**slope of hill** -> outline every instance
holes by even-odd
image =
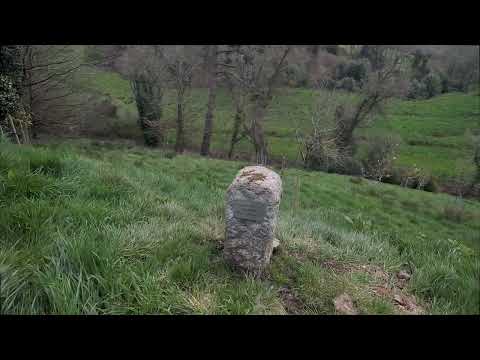
[[[480,98],[479,94],[448,93],[429,100],[415,101],[396,100],[388,107],[387,116],[382,118],[371,127],[358,131],[357,136],[364,140],[374,135],[398,134],[402,141],[395,165],[416,167],[439,178],[443,182],[455,176],[460,168],[468,175],[473,172],[473,151],[468,135],[480,130]],[[266,132],[272,157],[279,159],[285,157],[291,162],[299,161],[298,145],[295,139],[295,129],[309,129],[313,106],[319,93],[310,89],[281,88],[272,104],[265,121]],[[83,75],[79,84],[82,88],[109,96],[118,107],[117,118],[113,124],[114,132],[124,137],[141,137],[136,124],[136,111],[129,84],[117,74],[93,69],[90,76]],[[227,92],[220,90],[217,99],[212,142],[212,152],[217,155],[224,155],[228,150],[234,115],[232,102]],[[196,150],[200,146],[201,138],[198,134],[202,132],[207,100],[207,91],[203,89],[193,89],[189,102],[187,116],[191,147]],[[172,144],[175,138],[175,108],[174,94],[168,91],[165,98],[164,123],[168,130],[167,140]],[[251,146],[246,139],[237,144],[236,149],[241,158],[247,158],[252,151]],[[344,97],[355,97],[351,94],[338,94]]]
[[[213,314],[275,314],[296,313],[335,314],[334,299],[345,293],[352,297],[355,308],[362,314],[399,313],[461,313],[478,314],[480,263],[480,206],[478,202],[462,201],[444,194],[434,194],[335,175],[289,169],[281,172],[284,188],[278,233],[281,244],[264,278],[256,280],[234,274],[222,260],[221,249],[224,232],[224,197],[227,186],[244,163],[185,156],[173,157],[162,151],[133,147],[99,146],[85,142],[34,147],[0,144],[0,266],[4,313],[52,314]],[[409,281],[396,275],[402,270],[412,275]]]

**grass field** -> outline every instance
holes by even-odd
[[[365,140],[374,135],[396,134],[402,139],[395,165],[416,167],[437,177],[442,181],[452,178],[460,169],[471,175],[474,169],[472,161],[473,151],[468,134],[480,132],[480,98],[477,94],[449,93],[429,100],[415,101],[394,101],[387,109],[387,116],[379,118],[372,127],[360,130],[357,135]],[[273,157],[279,159],[284,156],[291,162],[298,161],[298,146],[295,140],[295,128],[308,129],[310,122],[312,107],[318,94],[310,89],[295,89],[281,88],[273,101],[265,122],[270,151]],[[92,69],[81,75],[77,81],[79,86],[90,91],[94,91],[103,96],[107,95],[118,105],[117,118],[114,124],[115,132],[123,137],[142,137],[136,125],[136,110],[128,82],[115,73]],[[220,89],[217,99],[211,152],[218,154],[226,153],[231,135],[232,122],[234,117],[232,101],[226,91]],[[199,148],[202,136],[196,136],[202,132],[208,92],[204,89],[192,89],[187,115],[191,146],[195,149]],[[175,103],[173,93],[168,91],[165,100],[164,122],[170,127],[167,139],[172,145],[174,139]],[[238,144],[237,151],[243,155],[252,153],[251,145],[245,140]],[[340,94],[338,96],[349,97],[354,95]]]
[[[478,314],[480,298],[480,206],[478,202],[457,199],[445,194],[435,194],[336,175],[290,169],[281,172],[284,188],[277,237],[282,243],[263,279],[254,279],[237,275],[226,266],[220,253],[224,232],[224,196],[227,187],[237,172],[246,163],[208,159],[192,156],[171,156],[160,150],[146,150],[140,147],[98,146],[85,142],[32,147],[0,144],[0,253],[2,312],[13,314],[335,314],[333,300],[342,293],[350,294],[360,314],[406,313],[404,303],[414,303],[427,314]],[[399,289],[395,274],[402,269],[411,273],[411,279]],[[450,216],[452,209],[462,216]]]

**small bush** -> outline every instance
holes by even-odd
[[[412,79],[410,86],[407,96],[407,98],[414,99],[428,99],[440,94],[440,93],[445,92],[444,85],[441,78],[435,73],[430,73],[420,80],[416,79]]]
[[[464,206],[463,203],[460,204],[456,203],[454,204],[450,204],[445,206],[443,210],[443,214],[445,218],[449,220],[457,223],[461,223],[468,219],[469,215]]]
[[[177,153],[174,151],[167,151],[164,156],[166,157],[164,158],[170,159],[174,159],[172,158],[176,157]]]
[[[435,177],[429,177],[428,181],[427,182],[423,188],[423,190],[429,192],[433,192],[435,193],[439,191],[439,187],[438,182]]]
[[[345,63],[341,63],[337,65],[336,72],[336,77],[338,80],[347,78],[351,78],[354,81],[360,83],[366,79],[368,70],[367,65],[365,61],[357,60],[359,61],[353,61]]]
[[[375,137],[369,146],[366,157],[362,162],[365,172],[366,177],[375,180],[380,181],[384,178],[390,176],[392,171],[392,164],[395,157],[396,149],[399,144],[399,140],[392,137]]]
[[[354,183],[355,184],[361,184],[363,181],[364,180],[360,177],[352,177],[351,179],[350,177],[350,182]]]
[[[328,172],[335,172],[337,164],[338,158],[322,152],[318,151],[307,154],[304,161],[304,167],[307,169]]]
[[[344,157],[341,163],[331,171],[339,174],[346,175],[359,176],[363,176],[364,174],[364,168],[361,162],[361,161],[358,160],[352,157]]]
[[[15,112],[19,109],[20,105],[20,99],[16,89],[13,81],[7,76],[0,74],[0,119],[3,119],[7,114],[11,114]]]
[[[346,77],[339,80],[336,82],[336,87],[337,89],[341,89],[347,91],[352,92],[358,88],[358,86],[356,82],[353,78],[349,77]]]
[[[441,78],[437,75],[436,74],[431,72],[431,73],[426,76],[423,80],[425,87],[427,98],[431,98],[435,96],[440,94],[442,91],[442,87]]]
[[[308,72],[306,70],[304,66],[300,66],[295,64],[290,64],[287,68],[285,72],[286,81],[290,86],[295,87],[304,87],[308,86],[309,80]]]
[[[398,185],[409,188],[427,191],[430,192],[438,192],[439,190],[438,180],[434,177],[429,174],[424,172],[417,168],[409,167],[396,167],[392,169],[390,175],[383,178],[382,182]]]

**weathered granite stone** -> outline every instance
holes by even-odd
[[[226,197],[226,236],[224,246],[224,256],[227,262],[235,268],[259,276],[269,262],[274,246],[274,234],[276,226],[282,190],[282,184],[279,174],[262,166],[250,166],[242,169],[238,174],[228,189]]]

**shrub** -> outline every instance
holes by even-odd
[[[365,177],[379,181],[381,181],[385,177],[391,175],[393,162],[396,149],[399,144],[399,140],[392,137],[375,137],[369,146],[366,157],[362,161],[365,171]]]
[[[425,84],[420,81],[416,79],[413,79],[410,84],[410,86],[407,94],[407,98],[410,99],[421,99],[426,98],[426,89]]]
[[[362,60],[354,60],[356,61],[345,62],[338,64],[335,70],[335,83],[334,88],[340,89],[352,92],[352,91],[356,91],[361,88],[367,77],[368,71],[368,66],[366,62]]]
[[[360,161],[352,157],[343,155],[338,152],[333,143],[325,139],[314,139],[312,136],[304,140],[302,155],[304,167],[307,169],[347,175],[359,176],[363,176],[363,167]]]
[[[325,78],[323,82],[323,87],[327,90],[332,90],[336,89],[337,85],[337,82],[333,79],[329,78]]]
[[[429,174],[417,168],[411,167],[393,167],[390,176],[387,176],[382,179],[382,182],[398,185],[409,188],[427,191],[430,192],[439,192],[439,187],[437,179]]]
[[[352,92],[358,88],[356,81],[352,78],[350,77],[346,77],[339,80],[336,83],[336,87],[337,89],[341,89],[347,91]]]
[[[449,220],[454,222],[461,223],[465,221],[469,216],[468,212],[466,211],[463,203],[453,203],[445,206],[443,210],[443,214],[445,218]]]
[[[291,86],[296,87],[304,87],[308,86],[309,78],[308,74],[304,66],[300,66],[295,64],[290,64],[287,68],[285,72],[285,75],[287,83]]]
[[[361,177],[351,177],[350,179],[350,183],[351,182],[355,184],[362,184],[363,180]]]
[[[174,151],[167,151],[164,156],[165,156],[165,158],[171,159],[175,157],[176,157],[177,153]]]
[[[425,87],[425,91],[427,98],[431,98],[435,96],[440,94],[442,91],[442,86],[440,77],[434,73],[430,72],[423,80],[423,82]]]
[[[330,152],[325,148],[321,146],[316,146],[313,144],[309,144],[310,146],[305,154],[304,161],[304,166],[306,169],[323,171],[327,172],[331,172],[335,168],[336,164],[339,160],[336,154]]]
[[[446,84],[448,91],[468,91],[471,86],[478,86],[479,67],[478,54],[478,50],[475,56],[462,60],[455,60],[450,63],[447,68],[444,75]]]
[[[16,89],[12,80],[7,76],[0,74],[0,119],[3,119],[7,114],[11,114],[15,112],[19,109],[20,104],[20,100]]]
[[[424,191],[431,192],[438,192],[439,190],[439,186],[437,180],[433,177],[431,175],[423,188]]]
[[[364,61],[359,60],[353,61],[345,63],[341,63],[337,65],[336,72],[336,77],[338,80],[346,78],[350,78],[356,82],[361,83],[366,79],[368,70],[367,65]]]
[[[352,157],[343,157],[341,163],[339,163],[337,167],[334,168],[332,172],[333,172],[344,175],[360,176],[364,176],[365,171],[361,161],[358,160]]]
[[[413,79],[410,84],[410,87],[407,94],[407,98],[412,99],[428,99],[440,94],[441,92],[447,92],[445,88],[446,84],[444,79],[443,82],[439,75],[431,72],[422,79]]]

